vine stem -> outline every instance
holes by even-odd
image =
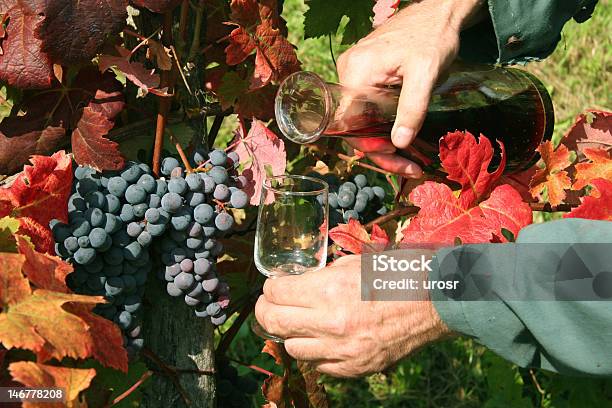
[[[171,130],[168,128],[164,129],[168,132],[170,139],[170,141],[174,144],[176,149],[179,154],[187,172],[188,173],[194,172],[193,171],[193,169],[189,162],[189,161],[180,143],[175,137]]]
[[[164,97],[160,97],[157,118],[154,146],[153,161],[152,165],[154,174],[159,177],[160,173],[161,153],[163,145],[163,139],[167,122],[168,114],[171,106],[172,98],[171,96],[166,96]],[[164,15],[162,38],[162,42],[164,46],[169,47],[172,45],[172,34],[173,16],[172,11],[167,11]],[[160,88],[173,88],[171,71],[162,71],[161,73]]]
[[[235,359],[229,358],[227,358],[227,360],[251,369],[253,370],[269,376],[272,376],[277,375],[267,370],[262,368],[255,365],[249,364]]]
[[[142,355],[148,358],[158,365],[164,374],[169,377],[177,389],[183,400],[186,405],[189,406],[191,405],[191,401],[187,394],[185,390],[180,383],[177,372],[173,368],[169,366],[151,350],[145,347],[142,351]]]
[[[130,388],[121,394],[113,400],[112,404],[107,406],[109,408],[114,406],[118,404],[124,399],[128,397],[130,395],[141,385],[150,377],[153,375],[153,371],[147,370],[140,378],[137,382],[133,384]]]

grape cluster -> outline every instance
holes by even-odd
[[[249,399],[253,395],[258,391],[259,387],[257,381],[249,375],[239,376],[235,367],[226,359],[220,359],[217,363],[217,372],[216,376],[218,407],[232,407],[241,408],[251,406]]]
[[[321,179],[327,182],[329,186],[329,195],[328,199],[330,211],[329,218],[329,224],[331,229],[341,223],[347,223],[351,219],[355,219],[364,224],[378,217],[387,213],[387,209],[384,203],[386,194],[385,190],[379,186],[370,186],[366,177],[364,174],[357,174],[350,180],[342,182],[335,174],[330,173],[322,175],[312,171],[309,176]]]
[[[248,204],[249,198],[243,189],[246,184],[245,176],[237,176],[236,169],[239,164],[239,156],[235,153],[226,154],[224,150],[213,150],[198,171],[187,173],[174,157],[166,157],[162,162],[161,173],[168,178],[167,189],[161,196],[161,211],[149,210],[144,216],[148,223],[165,228],[162,238],[155,244],[162,255],[163,268],[160,272],[159,277],[166,281],[166,290],[170,296],[182,298],[187,305],[194,307],[196,316],[201,317],[209,317],[215,326],[223,324],[227,318],[225,310],[229,303],[229,287],[216,273],[216,260],[223,250],[222,244],[216,239],[232,229],[234,222],[233,216],[225,210],[229,208],[244,208]]]
[[[68,202],[68,225],[53,219],[50,226],[55,240],[55,253],[74,265],[74,272],[67,276],[67,283],[73,291],[80,294],[104,296],[108,303],[96,305],[94,312],[116,323],[124,333],[124,344],[131,356],[143,347],[141,332],[141,313],[142,299],[148,274],[152,267],[149,248],[153,237],[160,235],[160,231],[149,228],[144,219],[147,212],[161,205],[161,193],[166,189],[166,183],[153,177],[148,165],[129,162],[122,171],[97,173],[93,168],[80,166],[75,168],[72,192]]]

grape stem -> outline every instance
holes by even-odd
[[[227,360],[228,360],[242,366],[249,368],[253,370],[269,376],[273,376],[277,374],[275,374],[265,369],[255,365],[250,364],[234,359],[227,357],[226,356]]]
[[[189,161],[180,143],[175,137],[172,131],[168,128],[164,129],[168,132],[170,140],[175,146],[176,149],[179,154],[180,157],[187,172],[188,173],[194,172],[193,171],[193,169],[189,162]]]

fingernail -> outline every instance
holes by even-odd
[[[399,126],[393,130],[392,135],[392,141],[394,145],[398,148],[405,148],[409,146],[414,139],[415,133],[413,129],[403,126]]]

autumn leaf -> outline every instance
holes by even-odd
[[[31,289],[28,280],[24,276],[22,272],[22,268],[25,261],[25,256],[21,254],[9,253],[0,253],[0,271],[3,271],[0,275],[0,306],[3,308],[17,304],[27,298],[31,293]]]
[[[239,154],[241,164],[243,164],[243,174],[248,178],[248,183],[244,190],[250,197],[250,203],[253,205],[259,205],[263,183],[267,177],[266,166],[270,169],[272,177],[284,174],[286,167],[286,154],[284,142],[280,139],[269,129],[261,121],[254,119],[252,123],[251,128],[245,138],[242,127],[237,131],[234,151]],[[266,202],[273,198],[267,197]]]
[[[117,46],[116,49],[119,55],[120,56],[102,55],[100,56],[98,65],[101,72],[105,72],[109,68],[114,67],[125,74],[126,78],[140,88],[144,94],[148,93],[152,89],[157,88],[160,84],[160,79],[159,75],[154,73],[154,70],[147,70],[142,63],[130,61],[131,54],[130,51],[122,47]]]
[[[87,165],[99,171],[108,170],[118,170],[124,167],[125,160],[119,151],[117,143],[108,139],[105,136],[114,125],[103,113],[97,112],[90,107],[83,108],[83,114],[72,134],[72,147],[75,160],[81,165]]]
[[[23,89],[46,88],[51,86],[53,79],[52,63],[48,55],[41,50],[42,42],[38,34],[38,30],[44,21],[44,2],[4,1],[0,3],[0,15],[8,15],[8,24],[1,43],[2,51],[0,55],[0,79],[15,87]]]
[[[130,0],[133,4],[139,7],[144,7],[155,13],[164,13],[173,9],[179,4],[181,3],[181,0]]]
[[[571,150],[577,152],[579,161],[584,158],[582,153],[587,148],[600,148],[608,151],[612,150],[612,112],[597,110],[589,110],[577,116],[574,123],[563,137],[562,142]]]
[[[42,253],[36,252],[33,246],[26,238],[21,235],[16,235],[17,242],[19,253],[26,257],[22,270],[27,279],[39,289],[43,289],[65,293],[72,293],[65,284],[66,276],[73,271],[72,266],[58,257]]]
[[[340,224],[329,231],[329,236],[336,244],[345,250],[355,254],[360,254],[366,252],[377,252],[383,249],[390,241],[387,235],[379,226],[375,225],[372,231],[372,238],[365,228],[356,219],[350,219],[348,224]]]
[[[55,153],[51,156],[35,156],[31,158],[32,165],[26,165],[21,173],[9,188],[0,188],[0,217],[8,215],[15,217],[28,217],[46,227],[51,219],[58,219],[67,223],[67,203],[72,182],[72,160],[62,151]]]
[[[20,228],[20,224],[19,220],[11,217],[4,217],[0,219],[0,252],[8,252],[17,253],[17,246],[16,241],[14,236],[19,229]]]
[[[502,227],[517,236],[520,229],[532,222],[532,212],[529,205],[523,202],[519,193],[509,185],[503,185],[495,188],[488,199],[476,206],[468,209],[464,208],[453,192],[447,185],[428,181],[414,189],[409,197],[413,204],[421,208],[419,212],[402,232],[404,237],[401,243],[454,244],[458,238],[463,243],[485,243],[493,240],[505,242],[502,232]]]
[[[21,348],[31,350],[36,354],[38,361],[43,362],[53,358],[60,360],[65,357],[80,359],[94,356],[104,365],[127,371],[127,354],[124,348],[120,330],[110,322],[102,323],[104,319],[93,316],[82,317],[84,312],[90,314],[96,304],[104,302],[103,297],[86,296],[36,289],[31,296],[23,297],[20,302],[12,304],[8,310],[0,314],[0,341],[6,349]],[[91,325],[92,320],[96,322],[96,326]],[[71,309],[77,313],[70,313]],[[103,346],[106,350],[100,351]]]
[[[171,50],[161,44],[161,42],[151,39],[147,39],[145,43],[148,46],[147,57],[149,60],[155,59],[157,67],[162,70],[168,71],[172,69],[172,61],[170,51]]]
[[[68,82],[63,86],[58,85],[48,90],[39,92],[29,92],[15,108],[15,111],[22,111],[26,114],[22,116],[14,115],[3,120],[0,124],[0,173],[8,174],[18,171],[28,160],[31,155],[49,155],[63,145],[82,115],[82,107],[89,106],[93,109],[105,113],[111,120],[124,108],[123,87],[110,72],[103,74],[95,67],[89,66],[80,70],[75,78],[69,77]]]
[[[591,180],[589,184],[593,186],[589,196],[581,198],[581,205],[574,209],[569,213],[564,215],[565,218],[582,218],[587,219],[612,221],[612,181],[600,178]]]
[[[326,408],[330,406],[325,389],[324,385],[320,383],[321,373],[317,371],[315,367],[312,363],[303,361],[297,361],[297,371],[290,382],[290,388],[293,401],[300,400],[303,407]]]
[[[80,392],[88,388],[96,373],[95,369],[84,369],[61,367],[54,366],[25,361],[11,363],[9,366],[9,371],[13,379],[26,386],[36,388],[60,388],[64,390],[66,398],[66,402],[46,403],[42,404],[38,403],[23,403],[23,408],[31,408],[42,407],[55,408],[74,407]]]
[[[255,51],[255,68],[250,83],[250,89],[259,89],[274,81],[281,81],[290,74],[299,70],[300,66],[294,47],[287,40],[280,27],[281,21],[275,6],[276,2],[263,2],[258,3],[254,0],[232,1],[231,6],[232,24],[239,25],[228,36],[228,45],[225,50],[226,56],[226,63],[231,66],[239,64],[245,60]]]
[[[42,253],[54,253],[54,239],[48,224],[42,224],[35,219],[30,217],[19,217],[18,220],[20,224],[19,234],[27,236],[34,246],[36,250]]]
[[[62,0],[47,0],[44,12],[44,20],[37,33],[43,41],[42,50],[51,58],[52,62],[64,65],[75,65],[89,62],[98,52],[108,37],[119,33],[125,27],[127,15],[126,9],[128,0],[109,0],[105,1],[93,0],[66,1]]]
[[[446,134],[440,141],[440,157],[443,169],[448,173],[447,179],[458,182],[461,186],[460,201],[463,208],[468,208],[488,194],[491,188],[501,176],[505,167],[506,159],[504,144],[498,141],[501,151],[501,161],[494,173],[489,173],[488,168],[493,157],[493,149],[491,143],[487,137],[481,135],[478,140],[469,132],[456,131]]]
[[[381,25],[385,22],[396,13],[400,3],[400,0],[375,0],[376,2],[373,8],[374,16],[373,23],[373,27],[375,28]]]
[[[591,163],[579,163],[575,165],[576,172],[575,175],[575,181],[572,187],[572,189],[579,190],[591,183],[592,180],[600,178],[612,181],[612,160],[610,157],[610,153],[603,149],[585,148],[583,152],[585,156]]]
[[[566,196],[565,190],[571,188],[571,180],[568,175],[567,171],[564,170],[572,164],[569,150],[562,144],[555,150],[552,141],[546,141],[539,146],[537,150],[540,153],[544,167],[536,171],[530,183],[530,191],[533,197],[540,199],[545,188],[547,190],[549,203],[554,207],[562,203]]]

